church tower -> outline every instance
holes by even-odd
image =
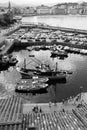
[[[10,12],[11,10],[11,4],[9,0],[8,9]]]

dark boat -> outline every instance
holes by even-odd
[[[60,74],[56,73],[51,76],[48,76],[49,82],[66,82],[66,74],[62,73],[58,73]]]
[[[49,48],[45,45],[44,45],[39,48],[42,50],[49,50]]]
[[[62,80],[66,81],[66,73],[62,71],[58,71],[57,67],[57,63],[56,62],[56,66],[55,70],[51,70],[50,66],[46,66],[46,68],[40,69],[39,69],[37,73],[36,71],[36,74],[43,77],[47,77],[49,80],[49,81],[54,82],[64,81]]]
[[[28,71],[26,72],[19,70],[18,71],[21,75],[22,77],[20,78],[25,79],[31,79],[33,75],[33,73]]]
[[[58,50],[56,51],[52,51],[51,53],[51,57],[58,57],[56,56],[63,57],[68,57],[68,56],[67,52],[60,50],[62,51]]]
[[[16,68],[19,73],[21,74],[22,78],[23,79],[27,79],[32,78],[33,74],[35,71],[35,69],[32,69],[26,68],[26,59],[24,59],[24,62],[23,67],[19,68],[19,67]],[[28,62],[28,64],[29,64],[29,63]]]
[[[57,81],[66,79],[66,74],[62,72],[64,71],[58,71],[57,68],[57,64],[56,62],[56,66],[55,70],[52,70],[50,67],[50,65],[44,64],[39,65],[35,68],[37,69],[35,69],[30,72],[30,70],[28,69],[26,69],[26,65],[24,62],[24,68],[22,68],[19,72],[21,73],[22,77],[22,78],[26,79],[31,78],[35,75],[39,76],[40,77],[46,77],[50,80],[53,81]],[[26,60],[25,61],[26,63]]]

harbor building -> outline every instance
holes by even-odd
[[[68,7],[68,14],[70,14],[74,15],[79,13],[79,10],[78,9],[74,7],[70,7],[69,9]]]
[[[35,9],[32,7],[27,7],[22,10],[23,16],[33,15],[35,13]]]
[[[58,7],[53,7],[51,10],[51,14],[58,15],[62,15],[66,14],[66,9]]]
[[[51,8],[47,6],[43,5],[39,6],[36,8],[37,15],[38,13],[39,15],[42,14],[51,14]]]
[[[65,4],[58,4],[52,7],[51,9],[51,13],[55,15],[55,14],[58,15],[63,15],[67,14],[67,4],[63,3]]]

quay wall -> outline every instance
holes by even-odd
[[[25,42],[18,41],[16,42],[15,40],[14,45],[14,47],[17,48],[26,48],[28,46],[38,46],[42,45],[51,46],[55,44],[58,45],[68,46],[71,47],[83,49],[87,49],[87,45],[81,45],[77,44],[79,45],[75,44],[71,44],[70,42],[36,42],[38,41],[34,42],[27,42],[29,41]]]
[[[76,33],[87,34],[87,30],[77,29],[70,28],[62,27],[49,26],[49,25],[46,26],[34,24],[22,24],[21,27],[23,28],[27,28],[36,27],[44,29],[51,29],[56,31],[57,30],[63,31],[66,32],[71,32]]]
[[[10,42],[5,43],[4,41],[5,48],[0,52],[0,55],[5,55],[11,52],[12,52],[12,51],[14,47],[14,41]]]
[[[16,29],[12,30],[11,31],[6,33],[5,36],[8,36],[15,32],[21,28],[21,26],[17,27]]]
[[[0,53],[0,55],[4,55],[11,52],[13,50],[14,46],[14,39],[12,42],[11,40],[7,43],[6,44],[5,39],[8,38],[6,37],[10,35],[21,28],[21,26],[18,26],[18,27],[12,30],[11,30],[3,35],[0,39],[0,46],[1,48],[4,44],[5,45],[5,49],[4,47],[3,49]]]

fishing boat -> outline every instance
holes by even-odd
[[[58,71],[57,66],[58,66],[56,62],[56,66],[55,70],[53,70],[49,67],[51,66],[45,66],[48,68],[39,69],[39,72],[38,70],[37,75],[44,77],[46,77],[50,80],[48,81],[55,82],[64,81],[62,80],[66,81],[66,73],[62,71]]]
[[[21,78],[24,79],[31,79],[33,77],[33,73],[28,71],[26,72],[19,70],[17,71],[21,74]]]
[[[23,81],[18,82],[15,88],[16,93],[17,92],[24,93],[33,93],[34,94],[39,93],[43,93],[47,91],[48,84],[47,84],[40,82],[34,82],[27,80],[28,81],[24,80],[25,81],[21,80]]]
[[[17,67],[16,70],[21,74],[22,78],[23,79],[27,79],[32,78],[33,74],[36,70],[37,69],[30,69],[25,66],[31,63],[30,62],[26,64],[26,59],[24,58],[23,68],[22,66],[21,68]]]
[[[55,50],[57,51],[52,51],[51,53],[51,57],[55,57],[59,56],[60,57],[68,57],[68,56],[67,52],[66,52],[62,50]]]
[[[53,75],[49,76],[48,75],[49,82],[66,82],[66,74],[62,73],[54,73]]]
[[[59,71],[57,68],[58,64],[56,62],[56,68],[54,69],[55,70],[51,69],[50,65],[44,64],[46,63],[41,63],[40,65],[36,66],[36,68],[35,69],[30,71],[29,69],[26,69],[26,65],[24,62],[24,68],[22,68],[19,72],[21,73],[22,77],[22,78],[29,79],[27,78],[32,78],[34,75],[40,77],[45,78],[43,77],[47,77],[49,80],[54,81],[58,81],[59,83],[59,80],[63,80],[66,79],[66,73],[63,73],[63,71]]]

